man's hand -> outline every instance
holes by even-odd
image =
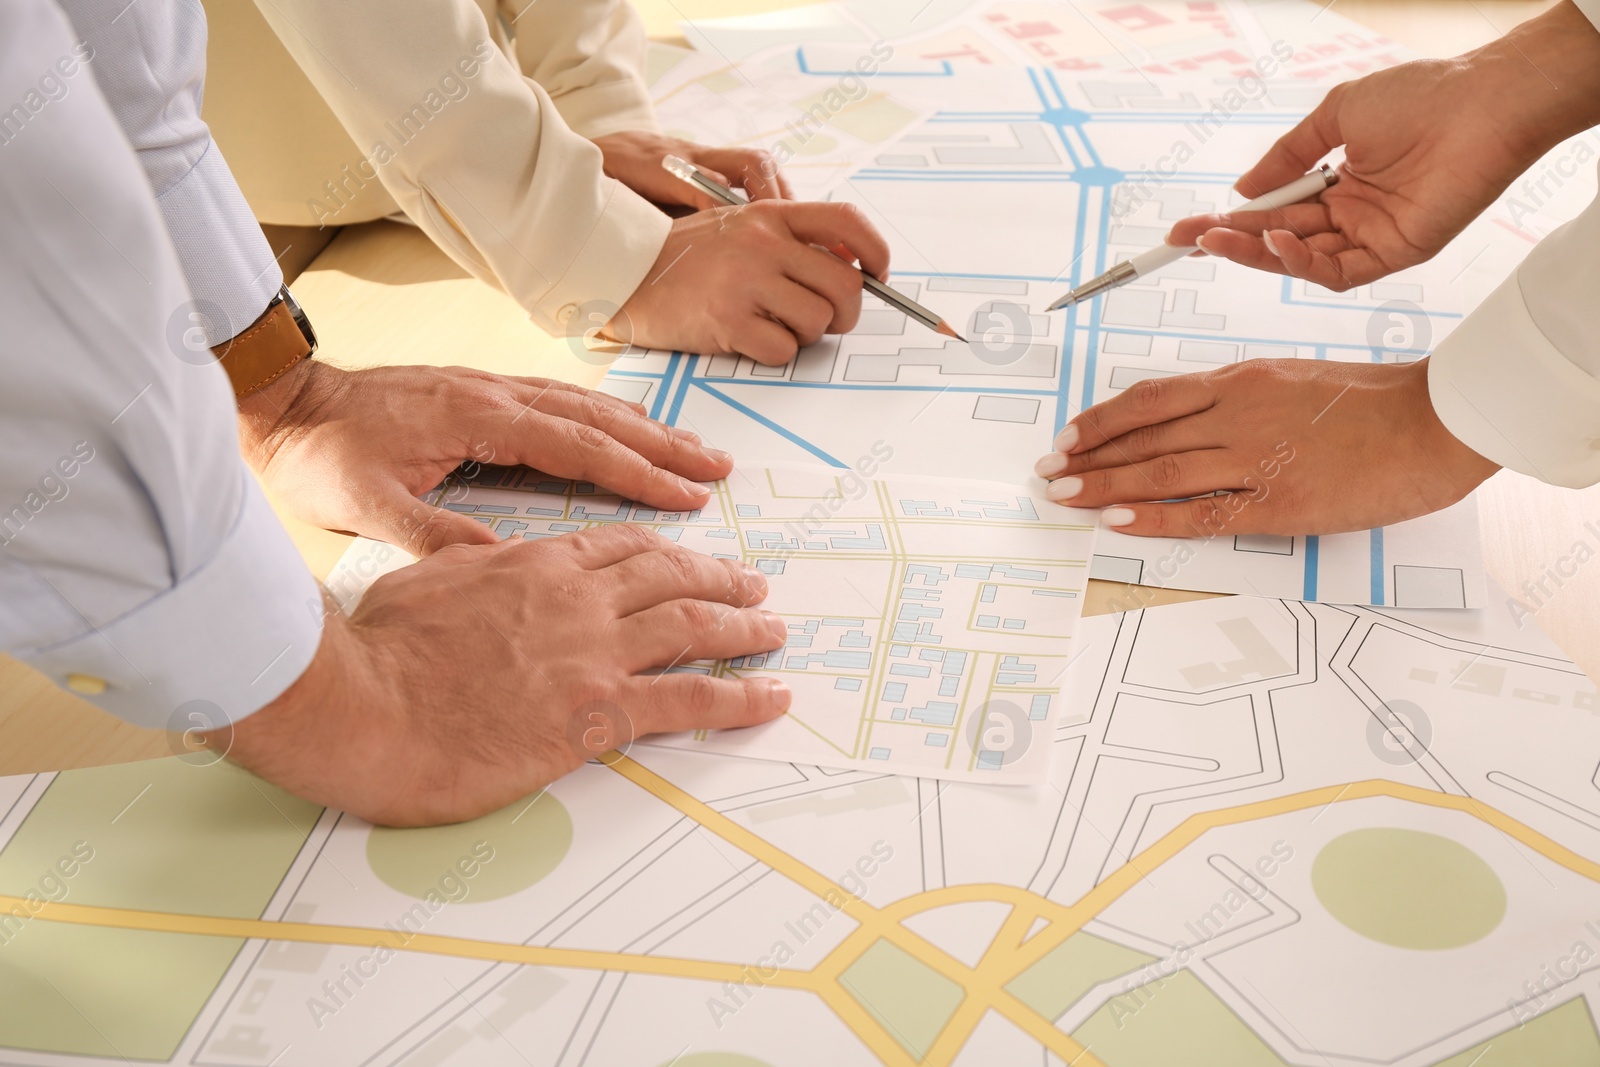
[[[1432,258],[1534,161],[1562,140],[1600,122],[1600,35],[1569,0],[1484,48],[1454,60],[1412,62],[1335,87],[1312,114],[1282,138],[1234,187],[1251,198],[1295,180],[1342,144],[1346,155],[1339,182],[1314,201],[1276,211],[1199,216],[1179,222],[1166,240],[1176,246],[1197,244],[1206,252],[1256,268],[1304,278],[1340,292]]]
[[[702,658],[729,658],[781,647],[787,631],[780,617],[751,607],[766,597],[766,580],[752,567],[690,552],[641,527],[615,525],[548,540],[453,546],[376,582],[350,618],[331,615],[312,665],[279,699],[230,728],[210,732],[207,743],[263,777],[305,798],[388,825],[425,825],[472,819],[534,793],[586,761],[649,733],[753,725],[786,712],[790,690],[772,679],[713,678],[701,673],[644,674]]]
[[[842,255],[847,254],[878,279],[888,277],[888,245],[859,209],[850,204],[768,201],[702,212],[677,220],[651,272],[604,330],[611,338],[639,345],[705,354],[738,352],[764,364],[783,364],[827,333],[847,333],[858,321],[862,299],[862,278]]]
[[[1046,495],[1060,503],[1081,507],[1107,507],[1101,521],[1120,532],[1144,536],[1191,537],[1261,533],[1287,535],[1323,534],[1374,528],[1414,518],[1456,503],[1499,468],[1454,438],[1435,415],[1428,396],[1426,360],[1404,366],[1258,359],[1212,371],[1145,380],[1074,418],[1057,438],[1058,451],[1039,460],[1035,473],[1052,480]]]
[[[580,479],[662,509],[687,510],[703,506],[710,494],[701,483],[726,477],[733,463],[726,453],[704,447],[695,434],[649,420],[639,407],[593,391],[542,379],[505,377],[463,368],[390,367],[348,372],[308,359],[293,372],[241,403],[240,428],[243,453],[265,483],[299,518],[322,527],[368,535],[424,556],[451,543],[490,543],[496,539],[490,529],[466,516],[424,504],[416,499],[464,462],[530,466],[560,478]]]
[[[604,156],[604,172],[657,204],[682,204],[702,210],[720,206],[704,194],[667,172],[661,164],[667,155],[675,155],[689,161],[726,186],[742,188],[751,200],[792,199],[792,191],[772,157],[766,151],[741,147],[715,148],[652,133],[622,132],[593,139]]]

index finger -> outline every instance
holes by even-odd
[[[1177,247],[1194,246],[1198,238],[1212,229],[1226,229],[1259,236],[1268,229],[1288,229],[1304,237],[1334,230],[1327,206],[1320,202],[1306,202],[1271,211],[1243,211],[1212,213],[1192,216],[1176,223],[1168,234],[1167,243]]]
[[[1155,425],[1208,409],[1216,403],[1217,390],[1202,371],[1196,374],[1149,378],[1134,384],[1115,397],[1089,408],[1070,421],[1058,440],[1058,449],[1069,454],[1075,454],[1099,446],[1141,427]]]
[[[889,248],[886,241],[858,206],[847,203],[784,202],[784,219],[792,234],[804,243],[831,249],[842,244],[860,262],[862,269],[881,280],[887,277],[890,260]]]

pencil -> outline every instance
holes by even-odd
[[[863,286],[886,303],[939,334],[967,343],[965,339],[940,316],[862,270]],[[737,206],[749,203],[722,184],[707,176],[691,163],[674,155],[668,155],[663,161],[663,167],[675,176],[726,206]]]

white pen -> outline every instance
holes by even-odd
[[[1196,250],[1195,246],[1179,247],[1165,244],[1119,263],[1103,274],[1072,290],[1045,310],[1052,311],[1079,303],[1140,278],[1190,255]],[[1338,174],[1325,164],[1317,170],[1304,175],[1287,185],[1230,210],[1229,214],[1274,210],[1312,198],[1338,182]]]

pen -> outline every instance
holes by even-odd
[[[966,339],[958,333],[941,317],[861,270],[864,287],[886,303],[938,333],[966,343]],[[738,206],[748,203],[722,184],[707,176],[691,163],[674,155],[667,155],[663,161],[663,167],[676,177],[690,184],[715,200],[727,206]]]
[[[1107,272],[1072,290],[1045,310],[1051,311],[1074,305],[1145,276],[1194,252],[1195,246],[1177,247],[1164,244],[1156,248],[1118,263]],[[1337,183],[1339,174],[1325,165],[1280,188],[1233,209],[1231,213],[1274,210],[1308,199]]]

